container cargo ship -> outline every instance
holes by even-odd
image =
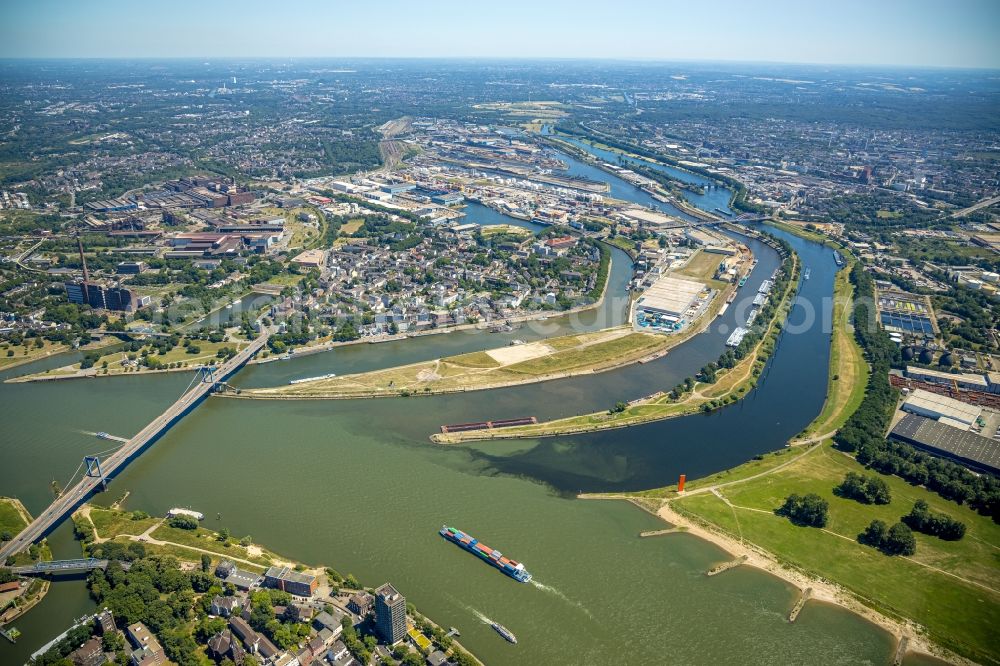
[[[532,579],[532,575],[526,570],[523,564],[510,559],[504,556],[498,551],[480,542],[475,538],[457,529],[444,525],[439,532],[441,536],[484,560],[505,574],[522,583],[527,583]]]

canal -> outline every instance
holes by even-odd
[[[786,235],[813,273],[803,284],[786,332],[759,388],[740,403],[717,412],[605,433],[532,441],[494,442],[468,447],[435,447],[427,438],[443,422],[526,415],[548,418],[605,408],[621,400],[669,388],[720,354],[727,334],[745,315],[739,299],[711,328],[655,362],[594,375],[501,390],[408,399],[270,402],[212,399],[180,423],[113,482],[104,504],[130,490],[129,507],[160,514],[174,506],[189,506],[211,516],[206,525],[248,535],[291,558],[352,573],[370,587],[390,580],[419,608],[442,625],[459,627],[466,645],[489,664],[708,663],[886,664],[892,653],[892,637],[842,609],[810,602],[793,626],[784,619],[796,600],[790,586],[756,570],[740,569],[708,579],[703,572],[726,557],[718,548],[685,534],[638,540],[637,533],[663,524],[626,503],[572,500],[578,490],[631,489],[667,485],[683,472],[693,477],[723,469],[780,446],[819,413],[825,391],[829,329],[808,319],[827,315],[835,267],[827,249]],[[7,463],[0,470],[0,492],[19,497],[36,514],[50,501],[49,481],[68,478],[84,455],[106,448],[86,431],[131,435],[168,405],[189,382],[187,374],[0,385],[5,417],[3,436]],[[327,353],[249,367],[235,378],[243,386],[277,385],[295,377],[378,368],[503,344],[507,339],[599,328],[624,319],[623,301],[613,299],[630,277],[627,256],[615,253],[607,301],[597,310],[576,317],[558,317],[508,333],[437,335],[397,342],[348,346]],[[81,581],[55,584],[51,597],[15,624],[24,633],[16,646],[0,643],[0,663],[18,663],[91,605]],[[527,564],[537,583],[521,586],[440,539],[436,532],[443,522],[464,529]],[[749,241],[761,261],[744,290],[748,294],[779,264],[774,251]],[[50,537],[57,558],[79,554],[67,524]],[[478,613],[497,620],[517,634],[520,643],[510,646],[478,619]],[[50,359],[8,375],[66,362]],[[471,222],[486,210],[471,209]]]

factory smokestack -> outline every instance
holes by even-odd
[[[80,239],[79,233],[77,236],[79,254],[82,266],[83,276],[84,282],[89,282],[89,274],[84,255],[81,237]]]

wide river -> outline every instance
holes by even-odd
[[[686,534],[640,540],[636,534],[663,524],[627,503],[572,500],[577,491],[651,488],[721,470],[782,446],[819,412],[825,394],[829,337],[827,318],[835,268],[829,249],[786,235],[811,271],[761,385],[746,400],[718,412],[599,434],[454,447],[435,446],[427,439],[442,423],[526,415],[548,418],[607,408],[617,402],[671,387],[718,356],[730,331],[746,316],[740,299],[706,331],[654,362],[600,374],[507,389],[445,396],[357,401],[278,401],[208,400],[127,468],[113,483],[105,503],[130,490],[129,507],[159,514],[177,505],[205,512],[208,527],[225,527],[300,561],[332,566],[372,587],[389,580],[437,623],[460,628],[463,642],[489,664],[839,664],[888,663],[894,648],[891,637],[846,610],[810,602],[794,625],[785,619],[796,598],[792,587],[763,573],[742,567],[709,579],[703,572],[726,557],[720,549]],[[0,494],[20,497],[36,515],[51,500],[50,481],[68,479],[84,455],[108,448],[86,431],[132,435],[174,400],[190,381],[185,374],[0,385],[4,463],[0,470]],[[296,377],[374,369],[577,330],[591,330],[622,322],[627,308],[621,296],[632,271],[626,254],[615,250],[606,303],[576,318],[558,317],[507,333],[455,333],[389,343],[348,346],[331,352],[248,367],[233,380],[241,386],[277,385]],[[24,633],[15,646],[0,641],[0,664],[19,663],[76,617],[93,608],[82,581],[57,582],[41,605],[14,624]],[[436,532],[443,522],[464,529],[527,564],[538,584],[517,584],[442,540]],[[664,208],[644,193],[587,164],[565,157],[573,172],[611,181],[613,196]],[[778,264],[776,252],[748,240],[761,261],[742,293],[752,295]],[[49,537],[58,558],[79,555],[67,523]],[[515,222],[474,203],[467,208],[469,222]],[[479,619],[490,616],[517,633],[519,644],[510,646]],[[68,363],[64,356],[13,370],[7,376]],[[715,190],[703,204],[711,210],[719,205]]]

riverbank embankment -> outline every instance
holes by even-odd
[[[50,586],[50,581],[42,579],[33,579],[16,590],[0,593],[0,624],[7,624],[22,616],[39,603],[46,595]],[[21,501],[17,498],[0,497],[0,528],[13,538],[32,522],[33,518]],[[52,555],[47,543],[43,542],[37,547],[36,554],[39,560],[52,560]],[[13,563],[17,566],[31,564],[31,555],[26,552],[19,555]]]

